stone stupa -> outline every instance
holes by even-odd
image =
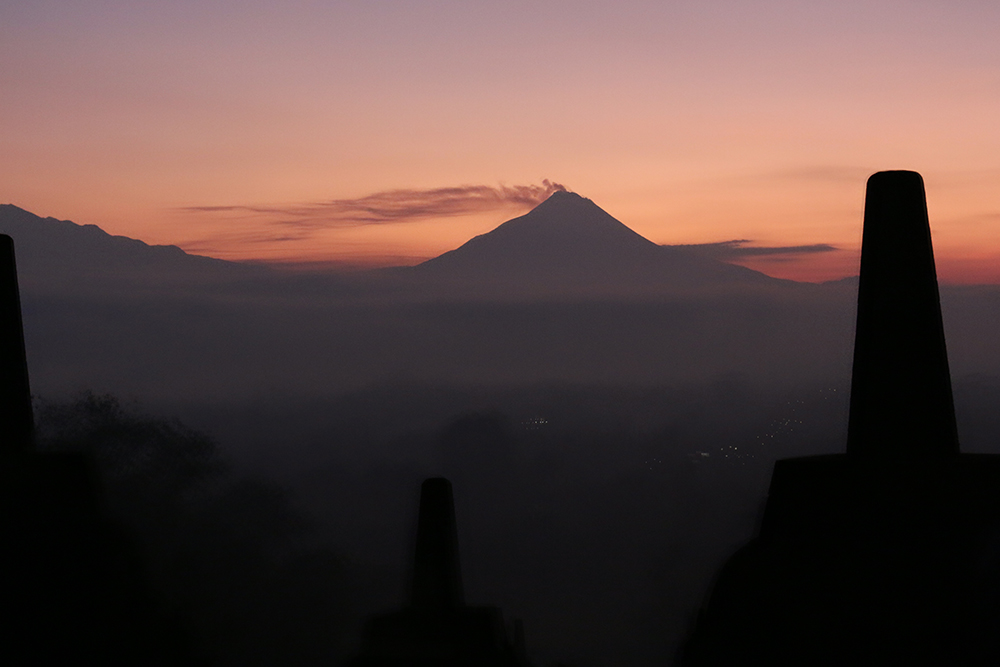
[[[916,172],[892,171],[873,174],[867,184],[847,453],[776,461],[758,535],[726,562],[678,659],[681,665],[1000,665],[1000,456],[960,453],[923,181]]]

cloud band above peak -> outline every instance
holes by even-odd
[[[183,211],[198,214],[235,214],[240,217],[270,218],[273,223],[303,229],[343,228],[369,225],[392,224],[437,217],[452,217],[486,212],[515,206],[532,207],[540,203],[557,191],[566,191],[565,186],[545,179],[540,185],[517,185],[509,186],[465,185],[428,189],[398,189],[382,191],[354,199],[337,199],[320,202],[285,205],[249,205],[195,206],[183,207]]]

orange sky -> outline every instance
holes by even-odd
[[[584,195],[648,238],[661,243],[697,243],[747,239],[760,246],[831,244],[838,252],[760,257],[750,265],[773,275],[814,281],[856,273],[865,178],[877,169],[916,169],[925,176],[940,276],[949,282],[1000,282],[1000,5],[962,0],[947,2],[512,2],[494,6],[455,2],[171,2],[38,2],[0,5],[0,200],[38,213],[101,226],[108,231],[229,259],[408,263],[443,252],[527,209],[525,204],[498,203],[448,215],[420,215],[350,225],[315,216],[305,225],[291,213],[399,189],[422,191],[459,186],[539,186],[548,178]]]

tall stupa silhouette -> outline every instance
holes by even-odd
[[[847,453],[776,461],[758,535],[726,563],[678,659],[681,665],[1000,665],[1000,455],[960,454],[923,182],[916,172],[890,171],[873,174],[867,185]]]
[[[147,585],[141,559],[129,536],[103,514],[95,462],[83,452],[40,452],[35,450],[32,407],[12,237],[0,234],[0,620],[0,664],[24,666],[101,664],[106,666],[159,665],[199,665],[185,632],[161,613]]]
[[[429,478],[422,483],[409,603],[400,611],[374,616],[365,626],[361,653],[350,664],[357,667],[528,667],[524,649],[523,630],[520,621],[514,622],[510,638],[500,609],[493,606],[469,606],[465,604],[462,587],[452,487],[446,478]]]

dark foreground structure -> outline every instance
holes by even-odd
[[[457,533],[451,483],[445,478],[430,478],[422,483],[412,582],[408,605],[400,611],[376,616],[369,620],[365,627],[361,654],[349,664],[353,667],[529,667],[524,652],[523,633],[520,622],[514,623],[514,641],[509,640],[501,609],[491,606],[468,606],[464,603],[458,551]]]
[[[196,665],[184,634],[157,611],[144,578],[138,553],[127,535],[102,516],[95,465],[85,454],[74,452],[35,452],[33,438],[33,420],[12,238],[0,234],[0,665]]]
[[[923,183],[918,173],[899,171],[877,173],[868,180],[847,448],[847,453],[777,461],[758,535],[724,566],[679,660],[685,666],[732,665],[1000,665],[1000,456],[960,454]]]

